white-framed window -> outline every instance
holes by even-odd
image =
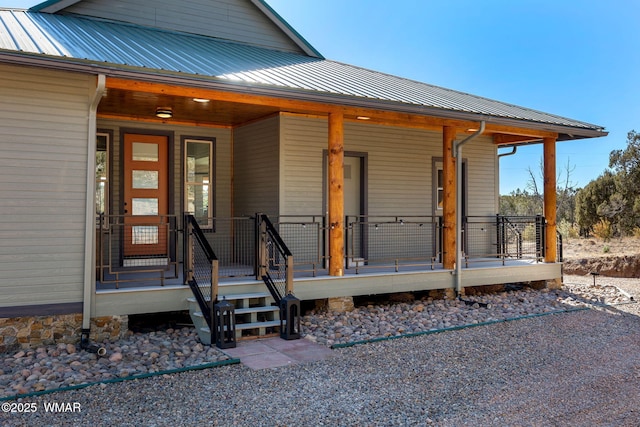
[[[96,152],[95,175],[96,182],[95,199],[95,208],[96,216],[101,215],[108,216],[109,202],[109,145],[110,147],[109,140],[110,135],[107,133],[97,133],[96,138]]]
[[[184,139],[184,203],[185,211],[193,214],[203,228],[211,228],[213,225],[213,195],[214,191],[213,160],[213,149],[214,143],[212,140],[198,139]]]

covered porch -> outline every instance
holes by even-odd
[[[460,140],[478,132],[478,122],[357,107],[348,107],[305,100],[279,98],[256,92],[251,94],[226,92],[210,87],[186,87],[173,82],[154,83],[107,76],[96,115],[99,122],[123,123],[131,129],[152,129],[150,133],[166,135],[170,146],[167,178],[169,183],[189,181],[182,159],[188,149],[173,142],[171,130],[176,128],[215,129],[229,134],[231,163],[229,203],[220,217],[210,217],[212,206],[197,205],[195,215],[220,237],[227,226],[236,234],[251,217],[233,217],[241,209],[234,193],[234,170],[239,169],[240,148],[252,148],[242,141],[237,130],[248,124],[266,122],[274,118],[286,116],[311,118],[326,122],[326,214],[300,215],[297,208],[265,206],[294,255],[296,277],[338,277],[378,270],[400,272],[408,268],[454,270],[458,254],[465,267],[488,260],[505,263],[509,258],[556,262],[555,227],[555,143],[559,133],[546,130],[520,128],[509,125],[489,123],[483,129],[483,136],[491,138],[495,148],[542,141],[545,148],[545,207],[544,226],[538,226],[536,249],[510,249],[498,230],[509,230],[509,225],[496,225],[496,219],[458,215],[469,209],[462,207],[458,193],[461,179],[457,174],[462,167]],[[369,125],[440,132],[441,140],[439,149],[442,175],[438,175],[438,188],[433,190],[433,206],[438,205],[438,214],[427,202],[427,216],[416,216],[414,211],[407,215],[369,215],[367,208],[353,216],[345,208],[345,128],[347,124]],[[139,270],[140,275],[152,270],[159,272],[159,286],[183,282],[182,253],[184,225],[179,213],[193,207],[180,191],[187,192],[187,185],[182,189],[172,188],[166,209],[141,219],[123,241],[131,217],[127,214],[124,184],[115,187],[112,182],[127,176],[120,159],[112,157],[110,187],[112,211],[99,217],[96,238],[96,291],[112,283],[117,289],[127,282],[122,272]],[[234,262],[221,268],[221,279],[255,276],[256,267],[247,258],[249,243],[245,243]],[[142,256],[140,261],[123,259],[124,243],[132,237],[145,244],[166,240],[166,250]],[[159,105],[169,105],[170,117],[155,117]],[[207,187],[209,177],[198,177],[200,188]],[[395,243],[378,238],[389,232]],[[362,205],[377,203],[369,195]],[[147,238],[141,235],[155,229],[153,236]],[[127,135],[123,133],[110,137],[125,139]],[[98,197],[104,197],[97,181]],[[202,105],[194,100],[208,101]],[[233,251],[239,250],[235,241]],[[168,268],[156,268],[165,264]]]

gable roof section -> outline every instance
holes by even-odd
[[[193,33],[264,46],[264,47],[298,52],[314,57],[322,58],[321,54],[263,0],[233,0],[183,1],[166,4],[157,0],[49,0],[32,7],[29,11],[56,14],[73,14],[159,28],[166,30]]]
[[[240,92],[261,93],[276,96],[353,106],[474,121],[485,120],[499,124],[528,127],[556,132],[564,135],[560,139],[603,136],[607,133],[599,126],[436,86],[333,61],[224,41],[212,38],[81,17],[6,10],[0,12],[0,61],[30,63],[34,60],[56,61],[51,66],[70,69],[91,66],[91,71],[114,75],[133,74],[142,79],[157,80],[178,78],[185,84],[205,86]]]

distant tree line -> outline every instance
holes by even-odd
[[[632,235],[640,236],[640,134],[632,130],[627,134],[627,148],[619,150],[614,150],[610,153],[609,168],[601,175],[581,189],[572,184],[570,179],[573,169],[568,161],[557,182],[557,221],[560,232],[567,237],[586,236],[593,235],[604,238]],[[539,191],[537,175],[528,169],[530,178],[524,190],[517,189],[509,194],[500,197],[500,214],[505,215],[535,215],[543,213],[543,196]]]
[[[627,135],[627,145],[625,149],[614,150],[610,153],[609,164],[609,169],[578,192],[576,196],[576,222],[583,235],[588,235],[593,232],[608,235],[600,237],[607,237],[631,235],[638,235],[640,231],[640,134],[632,130]]]

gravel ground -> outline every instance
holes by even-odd
[[[8,426],[70,425],[172,426],[193,425],[252,425],[261,426],[290,425],[310,426],[323,425],[389,425],[488,426],[521,425],[550,426],[639,426],[640,422],[640,312],[638,304],[623,304],[567,313],[556,314],[408,338],[395,339],[335,350],[336,356],[324,361],[267,370],[254,371],[240,365],[167,375],[21,399],[10,403],[36,409],[36,413],[0,413],[0,424]],[[609,279],[599,276],[598,285],[614,284],[637,298],[640,294],[640,279]],[[592,277],[566,277],[564,281],[577,289],[587,289]],[[70,411],[79,408],[81,412],[47,413],[45,404],[65,404]]]

